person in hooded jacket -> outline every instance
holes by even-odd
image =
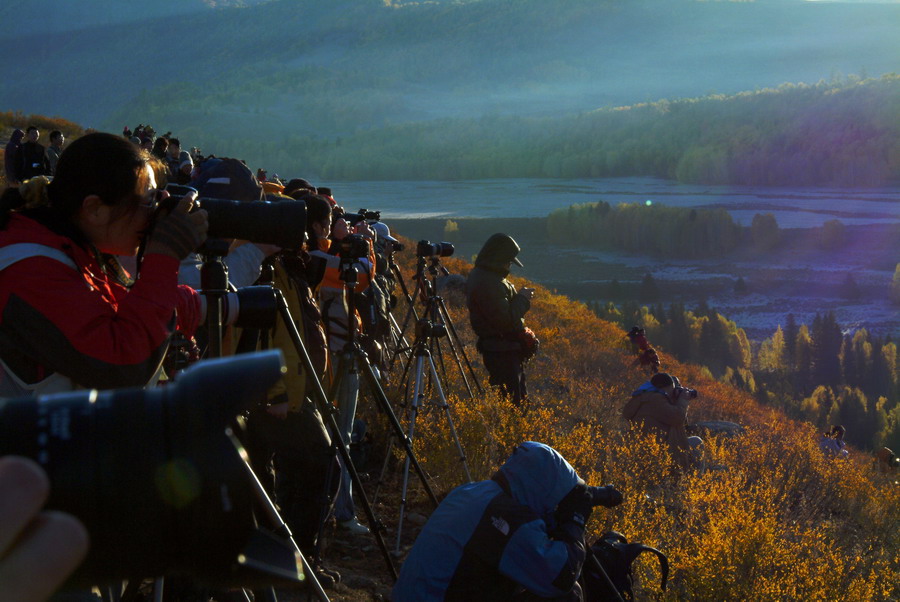
[[[472,327],[478,338],[477,347],[480,351],[492,385],[501,387],[504,393],[510,396],[514,404],[519,405],[528,397],[524,369],[525,354],[521,340],[525,331],[524,316],[528,311],[535,291],[531,288],[523,288],[520,292],[506,279],[512,264],[523,266],[517,258],[520,248],[514,239],[507,234],[497,233],[488,239],[477,256],[475,264],[467,279],[467,302]]]
[[[584,537],[585,524],[595,505],[612,507],[622,502],[622,494],[613,487],[588,487],[566,460],[553,448],[539,442],[525,442],[520,445],[491,479],[463,485],[453,490],[433,513],[421,532],[403,565],[393,592],[394,602],[444,600],[485,601],[508,600],[581,600],[581,590],[576,583],[586,556]]]

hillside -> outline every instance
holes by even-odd
[[[557,114],[715,93],[733,93],[792,82],[815,82],[844,72],[877,75],[898,70],[900,6],[896,4],[845,4],[790,0],[750,2],[695,2],[688,0],[595,1],[485,0],[474,2],[391,3],[380,0],[279,0],[243,7],[173,13],[202,5],[201,1],[144,3],[144,13],[104,0],[85,2],[111,19],[110,25],[70,15],[63,2],[20,0],[4,7],[4,22],[15,23],[18,18],[41,22],[71,21],[72,27],[54,34],[53,44],[36,44],[16,27],[0,39],[0,54],[15,58],[0,65],[0,79],[17,84],[0,88],[0,108],[52,114],[62,112],[90,126],[118,130],[125,124],[166,122],[168,129],[248,140],[287,140],[292,135],[314,135],[326,140],[385,125],[484,116]]]
[[[643,586],[638,599],[684,600],[892,600],[900,594],[900,536],[895,527],[900,517],[900,487],[872,472],[868,455],[854,450],[848,462],[825,461],[815,442],[821,426],[795,422],[774,409],[759,406],[748,394],[713,380],[703,368],[679,363],[663,353],[663,368],[701,392],[689,411],[689,421],[726,420],[744,424],[748,432],[738,438],[707,437],[707,460],[712,470],[679,477],[668,468],[667,451],[654,442],[627,430],[618,413],[629,393],[646,379],[631,369],[624,331],[593,316],[586,307],[540,287],[527,320],[542,342],[541,351],[528,367],[532,406],[524,416],[492,394],[471,400],[452,395],[453,416],[475,478],[488,478],[519,440],[541,440],[558,448],[590,483],[614,483],[624,489],[627,502],[613,510],[595,512],[589,528],[594,536],[611,528],[665,551],[673,564],[669,592],[654,599],[659,580],[654,561],[640,561]],[[461,482],[458,459],[443,418],[433,411],[420,420],[414,447],[439,492],[445,492]],[[378,552],[354,551],[343,559],[352,584],[360,572],[376,582],[354,588],[340,586],[332,599],[369,600],[367,591],[386,591],[387,582]],[[471,357],[475,355],[461,293],[451,285],[442,292]],[[430,513],[423,491],[414,484],[411,499],[415,512]],[[453,274],[466,274],[471,265],[451,257],[444,262]],[[389,523],[397,509],[390,492],[379,497]],[[452,391],[463,391],[454,367],[444,385]],[[418,529],[407,523],[408,543]]]

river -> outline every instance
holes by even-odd
[[[336,200],[347,209],[353,211],[362,208],[381,211],[386,222],[392,218],[525,217],[544,217],[554,210],[576,204],[603,200],[613,204],[624,202],[700,208],[722,207],[729,211],[737,223],[748,226],[756,213],[773,213],[781,228],[806,228],[819,226],[826,221],[836,218],[846,225],[858,225],[900,222],[900,186],[874,189],[807,188],[769,188],[736,186],[688,185],[658,178],[633,177],[597,179],[509,179],[450,181],[403,181],[345,182],[331,184]]]

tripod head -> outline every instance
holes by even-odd
[[[434,338],[436,339],[447,336],[447,328],[445,324],[432,321],[424,318],[417,321],[415,331],[417,344],[422,343],[426,343],[429,339]]]

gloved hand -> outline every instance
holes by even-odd
[[[208,221],[207,213],[204,209],[189,214],[194,199],[193,195],[186,195],[170,213],[159,215],[151,233],[146,249],[146,254],[157,253],[172,256],[180,261],[186,257],[207,239]]]
[[[567,522],[573,522],[583,529],[586,523],[589,519],[594,505],[592,495],[587,486],[583,484],[579,484],[574,487],[560,502],[557,507],[556,514],[556,520],[561,525]]]
[[[601,487],[587,487],[592,500],[592,506],[603,506],[609,508],[614,507],[622,503],[623,499],[623,494],[613,486],[609,485]]]

